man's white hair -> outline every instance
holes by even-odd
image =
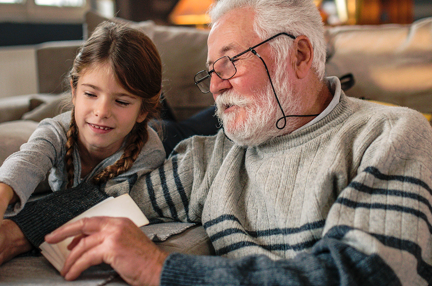
[[[325,73],[326,45],[324,37],[324,29],[322,19],[318,10],[312,0],[219,0],[213,6],[209,12],[212,22],[213,23],[232,10],[245,7],[251,7],[256,13],[256,17],[254,23],[254,30],[262,40],[266,39],[280,32],[284,32],[289,33],[295,36],[305,35],[311,42],[314,49],[314,57],[312,67],[320,80],[322,80]],[[282,36],[280,36],[270,42],[276,53],[279,62],[283,62],[289,56],[289,49],[292,43],[292,39]]]

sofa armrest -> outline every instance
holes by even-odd
[[[38,93],[50,93],[59,94],[68,89],[64,80],[72,66],[74,60],[79,48],[83,43],[83,41],[58,41],[54,42],[47,42],[36,46],[36,60],[38,80]]]

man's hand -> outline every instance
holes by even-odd
[[[0,226],[0,265],[16,256],[20,254],[31,250],[32,246],[31,245],[15,222],[5,219]]]
[[[111,265],[117,272],[128,284],[135,285],[159,285],[162,268],[164,262],[168,254],[159,249],[131,220],[124,218],[95,217],[91,218],[85,218],[76,222],[68,224],[56,230],[44,238],[49,243],[57,243],[71,236],[76,236],[68,247],[71,251],[61,272],[66,280],[74,280],[85,270],[89,267],[97,264],[104,263]]]

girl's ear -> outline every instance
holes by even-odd
[[[146,118],[148,114],[148,112],[140,112],[140,113],[137,118],[136,122],[138,123],[142,123]]]
[[[76,93],[76,89],[73,87],[72,80],[70,80],[71,93],[72,97],[72,104],[75,105]]]

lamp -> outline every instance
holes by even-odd
[[[178,4],[174,8],[172,12],[170,13],[169,17],[171,22],[178,25],[189,25],[202,26],[206,25],[210,22],[210,18],[207,12],[211,4],[213,4],[215,0],[180,0]]]

